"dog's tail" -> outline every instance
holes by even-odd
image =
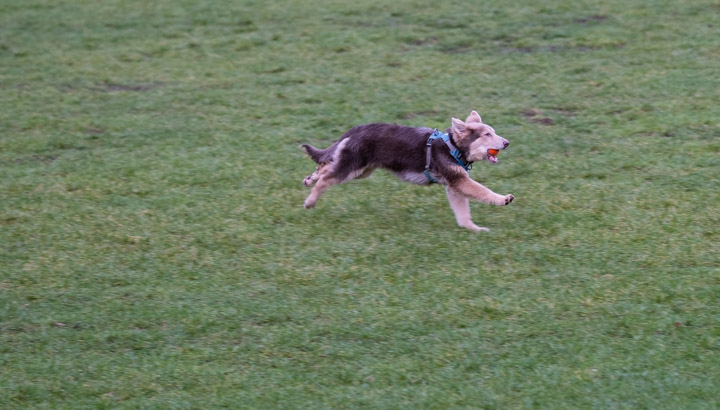
[[[318,149],[310,145],[305,144],[300,147],[312,160],[319,164],[328,163],[332,157],[334,150],[335,145],[332,146],[324,150]]]

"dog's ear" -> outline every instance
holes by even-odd
[[[466,135],[467,129],[466,124],[462,121],[456,118],[452,118],[452,125],[451,129],[453,133],[459,137],[462,137]]]
[[[482,120],[480,116],[477,112],[473,110],[469,116],[467,118],[465,122],[468,123],[469,123],[473,122],[482,123]]]

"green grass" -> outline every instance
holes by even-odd
[[[0,0],[0,408],[117,408],[717,408],[720,404],[720,49],[720,7],[716,1],[586,1],[514,0],[506,2],[422,1],[160,1]],[[471,175],[498,193],[513,193],[517,199],[509,208],[473,204],[474,221],[492,231],[477,235],[457,227],[442,188],[411,187],[380,171],[370,179],[331,188],[312,211],[304,211],[302,180],[314,167],[297,146],[302,142],[324,147],[353,125],[379,121],[444,128],[452,116],[463,118],[473,109],[513,144],[496,165],[477,164]]]

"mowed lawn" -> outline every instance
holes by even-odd
[[[500,2],[432,1],[181,1],[0,0],[0,408],[718,408],[720,401],[720,6],[717,1],[627,1],[513,0]],[[302,142],[325,148],[351,126],[376,121],[446,129],[452,116],[464,119],[474,108],[511,144],[495,165],[477,162],[470,175],[496,192],[517,197],[508,208],[473,203],[473,220],[492,231],[476,234],[457,227],[442,187],[413,187],[384,172],[328,190],[313,211],[302,209],[307,190],[300,182],[315,166],[298,148]]]

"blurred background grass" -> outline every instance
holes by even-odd
[[[0,407],[393,407],[716,407],[720,343],[718,199],[720,6],[714,1],[514,1],[497,3],[407,1],[211,2],[178,1],[0,1]],[[506,209],[473,204],[474,220],[493,231],[478,236],[457,227],[442,189],[409,186],[384,173],[329,190],[312,212],[302,209],[302,179],[314,166],[297,148],[299,142],[326,146],[354,124],[379,121],[443,128],[452,116],[463,118],[473,109],[513,144],[496,167],[478,163],[471,175],[497,192],[515,194],[516,202]]]

